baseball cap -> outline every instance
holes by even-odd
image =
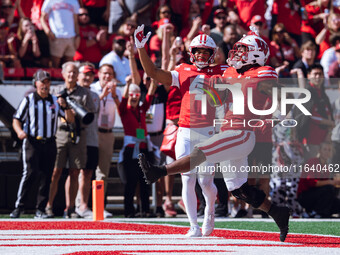
[[[115,40],[116,42],[124,40],[125,42],[125,38],[123,36],[119,35],[118,35],[114,38],[114,42]]]
[[[335,47],[335,51],[340,51],[340,43],[338,43]]]
[[[46,71],[42,70],[38,70],[34,75],[34,79],[37,81],[41,81],[41,82],[45,80],[46,79],[51,80],[51,76],[50,73],[49,73]]]
[[[218,8],[220,9],[216,9],[214,13],[214,17],[215,17],[220,14],[225,14],[226,16],[226,13],[224,9]]]
[[[95,73],[95,70],[92,66],[88,65],[83,65],[85,66],[81,66],[79,69],[79,72],[82,73],[86,73],[90,72]]]
[[[158,22],[158,27],[161,27],[167,24],[170,24],[171,23],[169,19],[167,18],[162,18],[164,19],[160,19]]]
[[[265,23],[265,19],[260,15],[255,15],[251,20],[251,24],[256,24],[254,23],[260,22]]]

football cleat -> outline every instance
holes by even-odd
[[[214,213],[207,215],[205,215],[202,227],[202,233],[204,237],[210,236],[214,229],[214,225],[215,217]]]
[[[191,226],[189,230],[185,236],[186,237],[202,237],[202,234],[199,226],[198,225],[196,226]]]
[[[268,213],[274,220],[280,230],[280,241],[283,242],[284,242],[288,233],[289,229],[289,225],[290,209],[287,207],[280,207],[273,205],[272,204],[271,208]]]

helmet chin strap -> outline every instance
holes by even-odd
[[[228,64],[236,69],[238,69],[242,68],[243,64],[242,61],[238,61],[232,60],[227,59],[227,62]]]

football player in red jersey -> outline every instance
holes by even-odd
[[[237,198],[243,200],[249,204],[266,212],[274,219],[280,230],[280,239],[283,243],[288,233],[288,226],[290,213],[288,207],[279,207],[272,204],[266,197],[265,193],[252,186],[249,186],[247,181],[248,173],[241,170],[248,166],[247,157],[252,150],[255,144],[255,138],[253,127],[245,124],[250,120],[255,119],[261,119],[261,116],[256,115],[249,109],[247,104],[248,100],[247,93],[251,87],[253,104],[255,109],[263,109],[266,99],[271,96],[273,86],[277,86],[277,75],[274,69],[264,65],[269,55],[269,48],[265,41],[258,35],[257,31],[253,31],[253,33],[242,38],[235,44],[233,50],[229,52],[228,64],[232,66],[224,71],[223,77],[227,78],[226,82],[231,83],[236,87],[238,82],[244,95],[243,105],[244,107],[244,114],[234,114],[236,107],[239,107],[242,101],[233,102],[225,116],[225,125],[221,127],[222,132],[195,146],[190,155],[177,160],[168,165],[162,166],[155,166],[146,161],[145,156],[141,154],[139,156],[139,162],[145,176],[146,181],[150,183],[156,181],[160,176],[186,172],[195,168],[205,161],[216,163],[229,159],[231,168],[237,170],[225,175],[225,180],[228,190]],[[264,125],[265,121],[260,120],[262,128]]]
[[[213,63],[217,48],[213,40],[210,36],[204,34],[196,36],[191,42],[189,47],[190,55],[190,61],[194,64],[182,64],[178,66],[172,71],[168,71],[156,68],[148,56],[144,46],[150,35],[144,36],[143,32],[144,26],[142,25],[135,30],[135,41],[143,68],[148,75],[166,86],[177,86],[182,94],[182,98],[179,121],[178,123],[179,127],[177,134],[177,140],[175,150],[177,159],[189,155],[193,146],[213,136],[214,134],[213,119],[215,116],[215,108],[208,105],[206,114],[202,114],[201,109],[201,101],[196,96],[204,93],[204,80],[216,75],[221,75],[228,66],[226,65],[210,65]],[[182,174],[181,178],[183,183],[182,196],[191,227],[186,236],[191,237],[208,236],[212,233],[214,226],[214,206],[216,198],[217,189],[213,181],[214,176],[213,172],[207,171],[203,171],[198,173],[194,170]],[[200,228],[197,221],[197,198],[195,192],[196,178],[200,184],[206,203],[205,214],[201,232]],[[202,162],[204,166],[212,166],[211,163]]]

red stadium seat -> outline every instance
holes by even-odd
[[[52,77],[51,70],[50,68],[25,68],[26,73],[26,77],[28,78],[32,78],[36,71],[41,69],[46,71],[50,73]]]
[[[44,68],[34,67],[35,68],[31,67],[33,68],[26,67],[25,69],[26,73],[26,77],[28,78],[32,78],[36,71],[39,71],[37,70],[42,69],[49,72],[50,71],[45,68],[43,69]]]
[[[24,68],[3,68],[4,73],[4,77],[5,81],[7,79],[20,79],[25,77],[25,75]]]
[[[50,71],[51,69],[51,73],[52,79],[56,79],[61,80],[63,79],[62,72],[61,74],[62,69],[60,68],[51,68]]]

